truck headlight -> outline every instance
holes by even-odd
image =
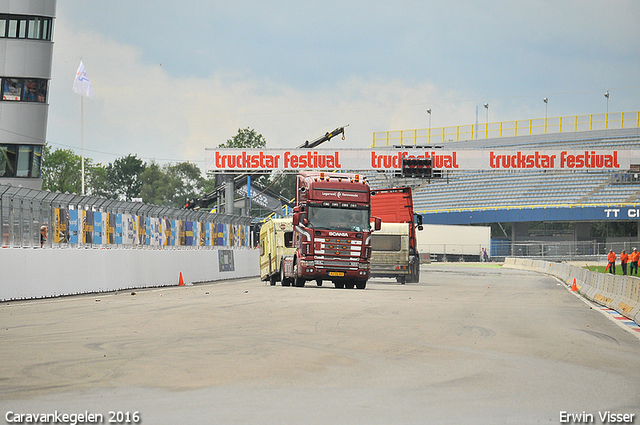
[[[360,263],[359,265],[359,269],[368,269],[370,268],[370,264],[368,263]]]
[[[301,260],[301,265],[304,267],[315,267],[315,261],[313,260],[305,261]]]

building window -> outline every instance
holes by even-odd
[[[2,92],[2,100],[7,101],[20,101],[46,103],[47,99],[48,84],[48,80],[38,79],[2,78],[2,83],[0,88]]]
[[[40,145],[24,145],[0,144],[0,177],[24,177],[41,178],[41,173],[42,157],[43,147]]]
[[[52,24],[53,18],[49,17],[28,16],[20,15],[6,15],[0,15],[0,38],[13,38],[30,39],[50,41],[52,33]]]
[[[30,174],[32,177],[39,178],[41,177],[41,170],[42,162],[43,146],[36,145],[32,147],[31,160],[31,167]]]
[[[23,84],[23,80],[19,79],[9,78],[3,78],[3,95],[2,99],[10,101],[20,101],[21,99]]]
[[[16,161],[18,145],[0,145],[0,177],[15,177]]]
[[[35,79],[26,79],[24,86],[24,92],[23,101],[38,102],[42,103],[46,102],[47,86],[47,80]]]

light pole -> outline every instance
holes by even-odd
[[[489,104],[485,102],[484,107],[486,110],[485,130],[485,138],[488,138],[488,114]]]
[[[428,113],[429,117],[429,122],[428,139],[428,143],[430,143],[431,123],[431,117],[432,111],[430,107],[426,112]]]
[[[548,103],[548,98],[544,97],[546,98],[543,98],[543,102],[545,103],[545,112],[544,129],[544,133],[547,133],[547,121]]]
[[[607,90],[604,94],[604,95],[606,99],[606,107],[605,124],[605,128],[609,129],[608,128],[608,112],[609,106],[608,108],[609,100],[609,91],[607,88]]]

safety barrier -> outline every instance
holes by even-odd
[[[185,284],[255,276],[259,276],[259,253],[257,249],[237,247],[231,248],[218,247],[214,249],[186,250],[116,249],[10,249],[0,250],[0,301],[35,299],[71,295],[179,285],[181,275]]]
[[[244,217],[165,207],[137,202],[130,202],[64,193],[44,191],[0,184],[0,301],[15,300],[173,285],[177,285],[180,273],[184,275],[184,282],[190,283],[259,275],[259,258],[257,250],[251,248],[250,217]],[[40,229],[42,225],[48,226],[48,237],[41,250]]]
[[[640,127],[640,110],[631,112],[623,112],[570,116],[487,123],[483,123],[444,127],[436,127],[425,129],[419,129],[399,130],[373,133],[373,147],[380,147],[400,145],[413,145],[468,140],[508,137],[552,133],[572,132],[621,128],[635,128]]]
[[[640,278],[629,276],[621,276],[604,273],[599,273],[565,263],[555,263],[546,261],[514,258],[510,257],[505,259],[503,267],[540,272],[554,276],[571,286],[574,279],[579,293],[594,302],[607,307],[640,324]]]
[[[19,248],[40,247],[40,229],[43,224],[49,229],[45,248],[131,248],[154,249],[204,249],[209,248],[251,246],[250,235],[250,217],[245,217],[166,207],[138,202],[131,202],[65,193],[37,190],[0,184],[0,248]]]

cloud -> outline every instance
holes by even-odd
[[[202,3],[197,7],[157,6],[142,20],[127,2],[118,1],[117,14],[96,4],[72,1],[60,4],[56,25],[48,136],[54,147],[80,146],[80,97],[70,91],[74,74],[82,57],[97,98],[84,100],[86,155],[104,163],[130,153],[160,162],[195,161],[202,167],[206,148],[216,147],[235,135],[239,128],[252,128],[265,137],[269,147],[293,147],[348,123],[345,141],[332,140],[327,146],[369,147],[374,132],[429,127],[428,107],[432,109],[432,127],[460,125],[486,121],[483,103],[490,103],[489,121],[537,118],[545,115],[542,97],[549,97],[549,116],[595,113],[604,110],[603,90],[611,89],[611,111],[636,110],[639,88],[637,38],[630,37],[635,26],[618,25],[607,17],[629,24],[638,14],[638,5],[623,13],[625,2],[613,2],[614,13],[594,2],[541,2],[538,8],[522,2],[491,2],[481,6],[471,2],[379,2],[372,8],[361,2],[348,2],[340,9],[336,3],[301,2],[285,13],[287,2],[277,4],[276,10],[258,7],[246,11],[246,5]],[[601,15],[601,27],[594,26]]]
[[[249,127],[264,135],[269,147],[294,147],[308,140],[312,140],[340,126],[347,125],[348,146],[362,149],[371,143],[373,131],[410,127],[417,123],[427,126],[426,100],[438,97],[437,90],[432,84],[408,86],[401,81],[368,80],[353,78],[336,85],[327,84],[312,90],[304,91],[265,77],[258,79],[241,74],[216,74],[206,78],[187,77],[181,78],[169,75],[160,63],[149,65],[140,60],[141,53],[134,46],[124,45],[87,30],[69,31],[65,25],[57,25],[48,138],[55,145],[80,146],[80,97],[71,92],[71,83],[81,56],[97,98],[84,100],[85,134],[86,155],[104,163],[130,153],[149,159],[177,161],[189,160],[204,161],[204,149],[217,146],[235,135],[238,129]]]

